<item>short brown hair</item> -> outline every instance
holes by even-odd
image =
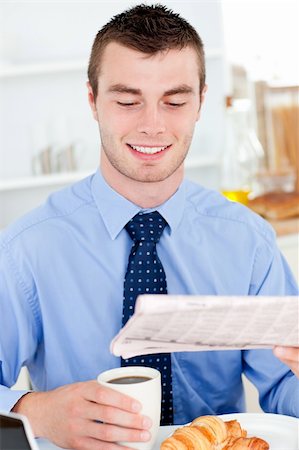
[[[205,85],[205,64],[203,44],[201,39],[196,30],[184,19],[170,9],[160,4],[152,5],[139,4],[115,16],[105,25],[99,30],[94,41],[91,52],[88,69],[88,77],[95,98],[97,97],[98,89],[98,79],[100,72],[101,57],[106,46],[111,42],[116,42],[132,49],[151,55],[165,50],[174,49],[182,49],[188,46],[193,47],[197,52],[199,61],[200,93]]]

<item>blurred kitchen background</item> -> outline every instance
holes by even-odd
[[[298,280],[298,224],[299,208],[298,143],[299,33],[298,29],[299,5],[295,0],[198,0],[194,1],[166,1],[162,2],[184,16],[197,29],[205,44],[208,92],[201,119],[197,126],[191,149],[186,162],[187,176],[208,187],[218,190],[233,200],[240,201],[264,216],[276,228],[278,243]],[[86,71],[90,49],[97,31],[111,16],[136,3],[127,1],[2,1],[0,3],[0,229],[42,202],[50,193],[95,171],[99,162],[99,139],[97,127],[88,107],[86,88]],[[254,389],[248,386],[249,411],[259,410]]]

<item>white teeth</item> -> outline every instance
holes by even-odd
[[[169,146],[159,147],[142,147],[138,146],[130,145],[133,149],[141,153],[148,154],[154,154],[160,152],[168,147]]]

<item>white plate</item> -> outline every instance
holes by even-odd
[[[230,414],[218,416],[226,421],[236,419],[245,430],[246,428],[249,437],[255,436],[266,440],[270,446],[270,450],[299,450],[299,420],[292,417],[282,415],[270,414],[241,413],[239,414]],[[159,434],[159,438],[153,450],[158,450],[163,440],[172,433],[178,426],[172,426],[170,427],[162,427]]]

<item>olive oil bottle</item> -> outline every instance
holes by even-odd
[[[236,201],[246,205],[253,188],[255,177],[263,160],[264,156],[263,149],[253,129],[249,123],[250,101],[246,99],[232,101],[229,96],[226,100],[226,135],[224,152],[222,156],[220,181],[222,194],[232,201]]]

